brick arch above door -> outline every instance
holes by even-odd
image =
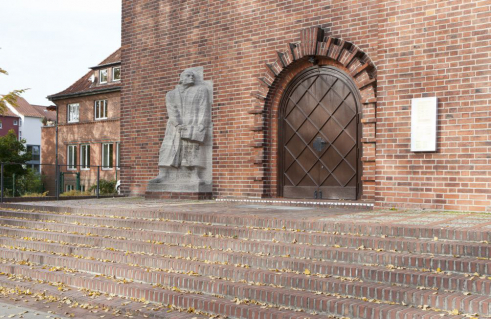
[[[324,31],[319,28],[309,28],[301,31],[300,41],[288,43],[285,50],[276,52],[275,57],[271,62],[266,64],[264,72],[259,79],[258,91],[252,92],[253,104],[248,112],[254,120],[251,128],[253,139],[250,145],[254,155],[251,160],[254,166],[254,181],[258,195],[262,197],[277,197],[278,178],[277,174],[278,160],[278,112],[280,101],[289,82],[302,71],[315,65],[335,67],[350,77],[355,84],[361,97],[362,111],[362,159],[362,194],[361,199],[373,201],[375,196],[376,104],[376,67],[370,58],[356,45],[342,39],[324,35]]]

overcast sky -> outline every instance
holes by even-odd
[[[22,95],[29,103],[41,105],[53,105],[45,96],[57,93],[65,89],[88,72],[88,68],[97,65],[121,46],[121,0],[0,0],[0,67],[8,71],[9,75],[0,75],[0,95],[15,89],[30,88],[27,92]]]

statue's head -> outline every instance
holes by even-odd
[[[181,73],[180,77],[180,81],[179,83],[183,85],[191,85],[195,83],[196,77],[195,73],[192,71],[188,70]]]

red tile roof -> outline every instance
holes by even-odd
[[[5,113],[1,115],[0,116],[11,117],[15,117],[19,118],[19,116],[14,113],[8,108],[7,108]]]
[[[48,120],[55,121],[56,121],[56,111],[50,110],[48,109],[49,107],[37,105],[30,105],[33,107],[37,109],[37,110],[44,119],[45,116]]]
[[[84,94],[96,93],[99,91],[103,91],[111,89],[121,89],[121,83],[119,82],[111,83],[100,85],[89,80],[94,73],[95,72],[91,70],[76,82],[66,89],[58,93],[48,96],[49,100],[57,99],[72,95],[81,94],[86,93]],[[101,66],[108,64],[115,63],[119,63],[121,60],[121,47],[113,53],[98,65]]]
[[[41,109],[41,107],[42,106],[34,106],[28,103],[24,98],[18,96],[17,101],[17,107],[14,109],[17,111],[21,114],[25,116],[32,117],[42,118],[45,116]],[[42,108],[46,108],[47,107],[42,107]]]

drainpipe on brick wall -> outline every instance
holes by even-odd
[[[55,181],[56,190],[55,192],[57,201],[59,198],[59,192],[60,188],[59,181],[59,177],[58,158],[58,126],[59,118],[58,114],[59,108],[57,104],[56,110],[56,114],[55,133],[55,141],[56,139],[55,146]]]

